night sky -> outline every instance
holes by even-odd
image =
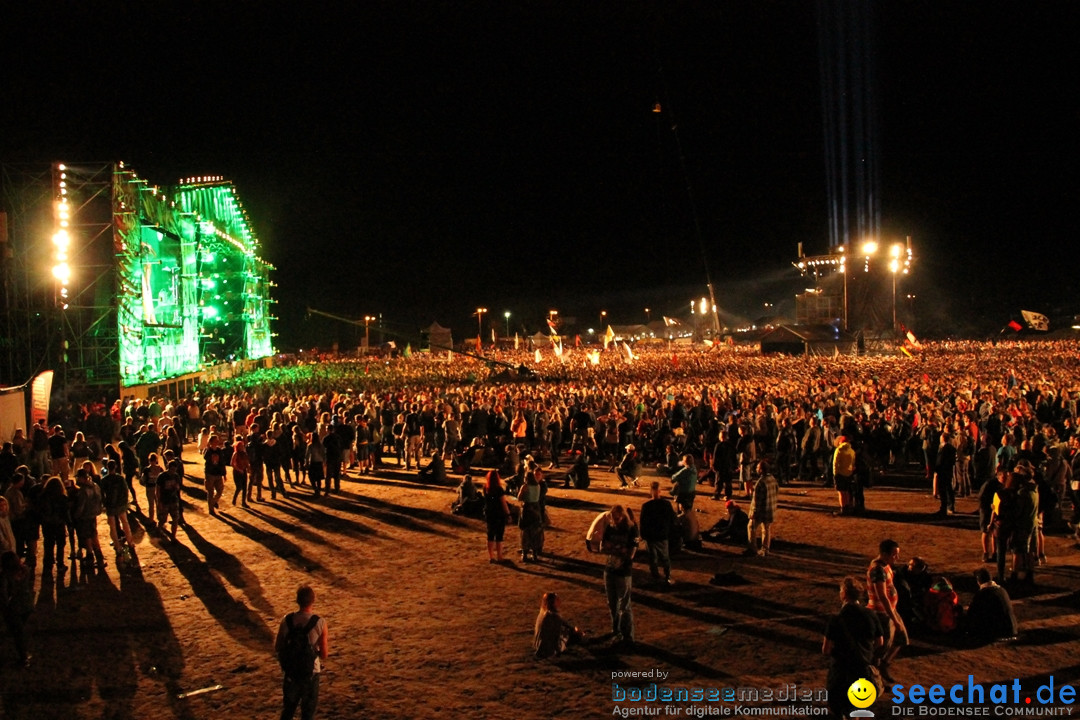
[[[436,320],[462,337],[477,328],[471,310],[484,305],[504,332],[503,311],[512,311],[511,330],[536,332],[549,307],[590,326],[604,309],[616,324],[679,313],[706,290],[698,225],[724,317],[754,319],[768,301],[793,316],[793,292],[805,286],[791,266],[800,240],[809,252],[825,252],[827,217],[816,3],[714,0],[709,2],[369,2],[315,6],[249,2],[6,6],[0,34],[0,162],[123,160],[154,185],[193,175],[222,175],[234,181],[276,274],[279,347],[287,349],[356,338],[352,329],[304,315],[307,306],[354,317],[381,313],[390,326],[409,331]],[[913,237],[917,266],[902,292],[916,294],[916,328],[929,332],[993,333],[1022,307],[1057,317],[1079,312],[1076,214],[1080,195],[1080,6],[1074,2],[987,3],[889,1],[874,3],[884,239]]]

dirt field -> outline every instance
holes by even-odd
[[[588,491],[552,489],[546,559],[540,564],[489,565],[481,522],[449,514],[454,489],[421,485],[404,473],[384,472],[377,476],[348,476],[340,495],[316,501],[305,487],[286,498],[233,508],[229,481],[220,517],[207,515],[202,490],[189,480],[185,527],[173,546],[154,533],[138,532],[140,570],[118,572],[110,552],[108,571],[82,576],[76,569],[41,583],[31,630],[34,661],[29,669],[17,669],[7,633],[0,635],[0,718],[274,718],[280,710],[280,672],[271,649],[279,618],[293,609],[296,586],[310,582],[319,594],[315,610],[329,622],[331,655],[321,689],[320,718],[523,718],[612,716],[613,672],[663,670],[670,686],[822,689],[828,664],[820,652],[824,620],[838,609],[837,580],[847,574],[862,576],[880,538],[895,538],[905,558],[918,553],[953,580],[965,603],[975,588],[970,575],[980,559],[973,499],[958,499],[958,516],[932,519],[936,504],[925,489],[886,487],[869,490],[867,518],[834,518],[835,495],[819,487],[797,486],[782,489],[773,552],[768,558],[743,558],[736,547],[706,544],[704,553],[684,553],[674,559],[674,587],[650,586],[647,563],[640,554],[635,569],[633,602],[638,644],[632,651],[617,651],[600,638],[610,629],[598,559],[585,551],[583,536],[594,514],[618,501],[639,508],[646,490],[615,491],[615,477],[599,471]],[[1048,538],[1048,565],[1041,571],[1036,593],[1014,598],[1023,633],[1017,642],[969,650],[950,637],[918,635],[894,668],[899,683],[919,683],[1004,682],[1017,678],[1031,690],[1053,674],[1057,686],[1080,678],[1080,562],[1071,539]],[[552,590],[561,594],[564,615],[593,635],[592,641],[553,661],[537,662],[531,657],[531,635],[541,593]],[[720,518],[723,504],[699,495],[702,528]],[[715,572],[736,572],[742,581],[720,587],[709,582]],[[179,694],[217,685],[222,688],[181,700]],[[875,705],[879,717],[891,711],[887,697]],[[666,712],[688,717],[693,710],[685,704]],[[516,547],[517,530],[510,528],[507,546]]]

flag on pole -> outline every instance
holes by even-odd
[[[481,337],[478,333],[476,344],[477,351],[478,353],[482,351],[482,346]]]
[[[563,349],[561,341],[554,345],[554,352],[557,357],[562,358],[563,354]]]
[[[581,346],[581,339],[579,334],[575,334],[575,340],[574,347],[576,347],[577,348]]]
[[[900,328],[904,334],[906,339],[905,345],[909,348],[918,350],[922,349],[921,345],[917,339],[913,332],[912,332],[901,323]]]
[[[901,346],[900,348],[901,352],[905,354],[909,358],[913,357],[912,353],[906,348],[908,347]]]
[[[1021,313],[1026,324],[1032,329],[1045,332],[1049,330],[1049,319],[1043,314],[1030,311],[1022,310]]]
[[[497,341],[496,332],[494,328],[491,328],[492,344],[495,345]]]
[[[664,323],[666,327],[677,326],[681,324],[676,318],[671,318],[666,316],[662,316]]]
[[[608,325],[603,340],[604,346],[605,351],[610,343],[614,341],[615,335],[610,325]]]
[[[550,316],[547,320],[551,336],[557,335],[557,331],[556,326],[554,322]]]
[[[403,352],[403,357],[407,358],[411,357],[412,353],[411,348],[411,343],[407,343],[407,344]]]
[[[632,362],[635,358],[634,354],[629,344],[624,341],[623,346],[627,354],[627,363]]]
[[[539,348],[538,347],[535,351],[534,358],[535,362],[539,364],[542,360],[541,352]]]
[[[1010,320],[1007,327],[1016,332],[1018,332],[1024,328],[1022,326],[1014,320]]]
[[[517,332],[515,332],[514,341],[514,347],[515,351],[520,349],[519,348],[519,336]]]

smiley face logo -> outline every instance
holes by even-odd
[[[877,693],[875,686],[871,682],[864,678],[860,678],[851,684],[847,692],[847,696],[851,704],[857,708],[864,709],[872,705],[876,699]]]

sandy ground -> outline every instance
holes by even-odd
[[[110,553],[108,571],[82,576],[78,569],[41,583],[32,625],[33,665],[17,669],[9,638],[0,633],[0,718],[274,718],[279,712],[281,675],[271,649],[279,618],[293,609],[296,587],[309,582],[318,592],[316,611],[330,623],[331,656],[323,679],[320,718],[523,718],[612,716],[612,673],[657,669],[669,674],[668,686],[823,688],[827,663],[820,650],[825,619],[838,609],[837,580],[850,573],[862,577],[880,538],[895,538],[904,557],[923,555],[937,572],[949,574],[965,602],[975,588],[970,575],[980,559],[973,499],[959,499],[956,517],[932,519],[936,503],[925,489],[895,486],[869,490],[867,518],[832,518],[835,496],[822,488],[796,485],[782,490],[772,555],[744,559],[735,547],[707,544],[702,553],[685,553],[674,559],[674,587],[650,585],[647,563],[640,554],[635,568],[633,604],[639,644],[631,651],[617,651],[601,638],[610,627],[597,556],[586,553],[582,537],[595,513],[618,501],[640,508],[646,490],[615,491],[615,477],[598,471],[589,491],[552,489],[545,562],[496,566],[487,563],[482,521],[457,517],[448,512],[454,489],[420,485],[402,471],[371,476],[348,475],[340,495],[316,501],[305,487],[286,498],[233,508],[229,480],[221,516],[208,516],[202,490],[189,480],[185,527],[173,546],[155,532],[138,531],[139,570],[118,571]],[[1053,674],[1058,684],[1080,678],[1080,562],[1071,538],[1048,539],[1049,562],[1033,595],[1014,598],[1024,635],[1014,643],[969,650],[950,637],[918,635],[894,668],[899,682],[914,683],[1008,681],[1018,676],[1031,689]],[[541,593],[553,590],[561,594],[564,615],[593,635],[592,641],[551,662],[531,658],[531,635]],[[698,496],[702,528],[721,517],[722,503]],[[721,587],[709,583],[716,571],[736,572],[743,581]],[[222,689],[182,699],[179,694],[217,685]],[[878,699],[878,716],[890,713],[888,698]],[[519,542],[516,528],[507,532],[510,549]]]

